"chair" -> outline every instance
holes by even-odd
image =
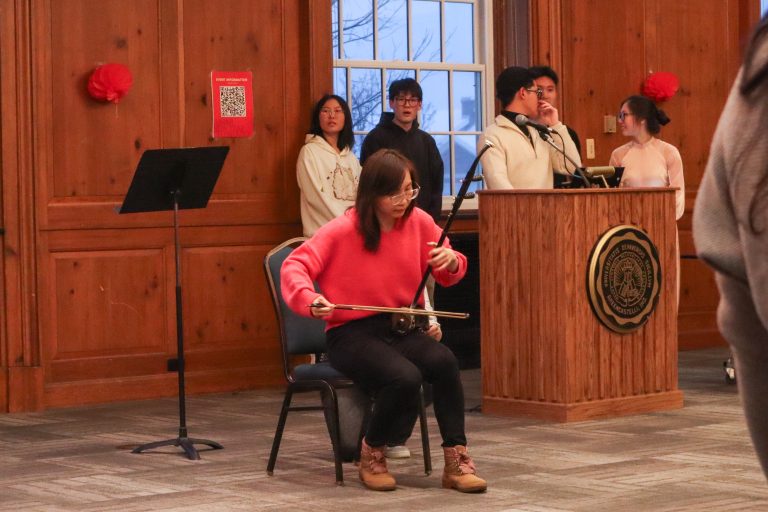
[[[333,451],[337,485],[343,485],[343,478],[337,390],[354,386],[353,382],[335,369],[327,362],[305,363],[292,366],[292,356],[319,354],[326,352],[326,341],[323,321],[298,315],[288,308],[282,297],[280,277],[280,271],[284,261],[293,250],[307,239],[300,237],[288,240],[269,251],[264,260],[265,271],[280,330],[283,364],[287,387],[275,434],[267,468],[267,472],[271,477],[273,473],[287,417],[289,411],[306,410],[324,410],[330,419],[329,430]],[[325,401],[329,405],[305,406],[291,406],[292,394],[309,391],[326,392],[330,400]],[[423,393],[420,393],[420,417],[425,473],[430,474],[432,469]],[[370,413],[371,407],[366,412],[366,418]]]

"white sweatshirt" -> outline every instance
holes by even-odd
[[[297,179],[301,194],[301,216],[304,236],[311,237],[316,230],[331,220],[343,214],[347,208],[354,205],[361,168],[358,159],[348,147],[338,153],[322,136],[307,134],[304,145],[299,154],[297,162]]]

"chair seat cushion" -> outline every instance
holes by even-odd
[[[335,369],[327,361],[314,364],[302,364],[293,368],[293,376],[296,381],[321,380],[335,380],[346,379],[347,377]]]

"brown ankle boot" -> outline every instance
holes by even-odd
[[[379,491],[390,491],[396,489],[396,482],[393,476],[388,472],[384,453],[385,447],[372,447],[367,444],[365,439],[363,439],[361,448],[359,472],[361,480],[368,489]]]
[[[458,446],[452,447],[444,447],[445,467],[442,479],[442,486],[445,488],[452,488],[462,492],[484,492],[487,487],[486,481],[476,476],[473,462],[465,446]]]

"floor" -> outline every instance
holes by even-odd
[[[409,443],[415,455],[410,460],[390,462],[390,469],[399,481],[396,492],[374,493],[361,487],[354,464],[345,464],[346,486],[335,486],[330,446],[320,412],[295,412],[290,415],[274,477],[266,476],[265,469],[283,390],[263,390],[188,398],[187,418],[190,436],[214,440],[225,446],[224,450],[201,451],[201,461],[188,461],[176,447],[138,455],[129,452],[136,445],[177,435],[177,400],[161,399],[0,416],[0,511],[122,511],[214,511],[287,510],[296,511],[351,510],[530,511],[768,511],[768,485],[754,457],[739,405],[736,387],[725,384],[722,363],[727,354],[723,348],[680,353],[680,387],[686,396],[683,410],[588,422],[556,424],[527,419],[494,417],[475,412],[466,414],[470,447],[481,475],[490,482],[487,494],[465,495],[439,488],[442,463],[436,424],[430,411],[430,434],[435,473],[424,477],[417,432]],[[480,402],[480,370],[464,370],[463,375],[469,409]]]

